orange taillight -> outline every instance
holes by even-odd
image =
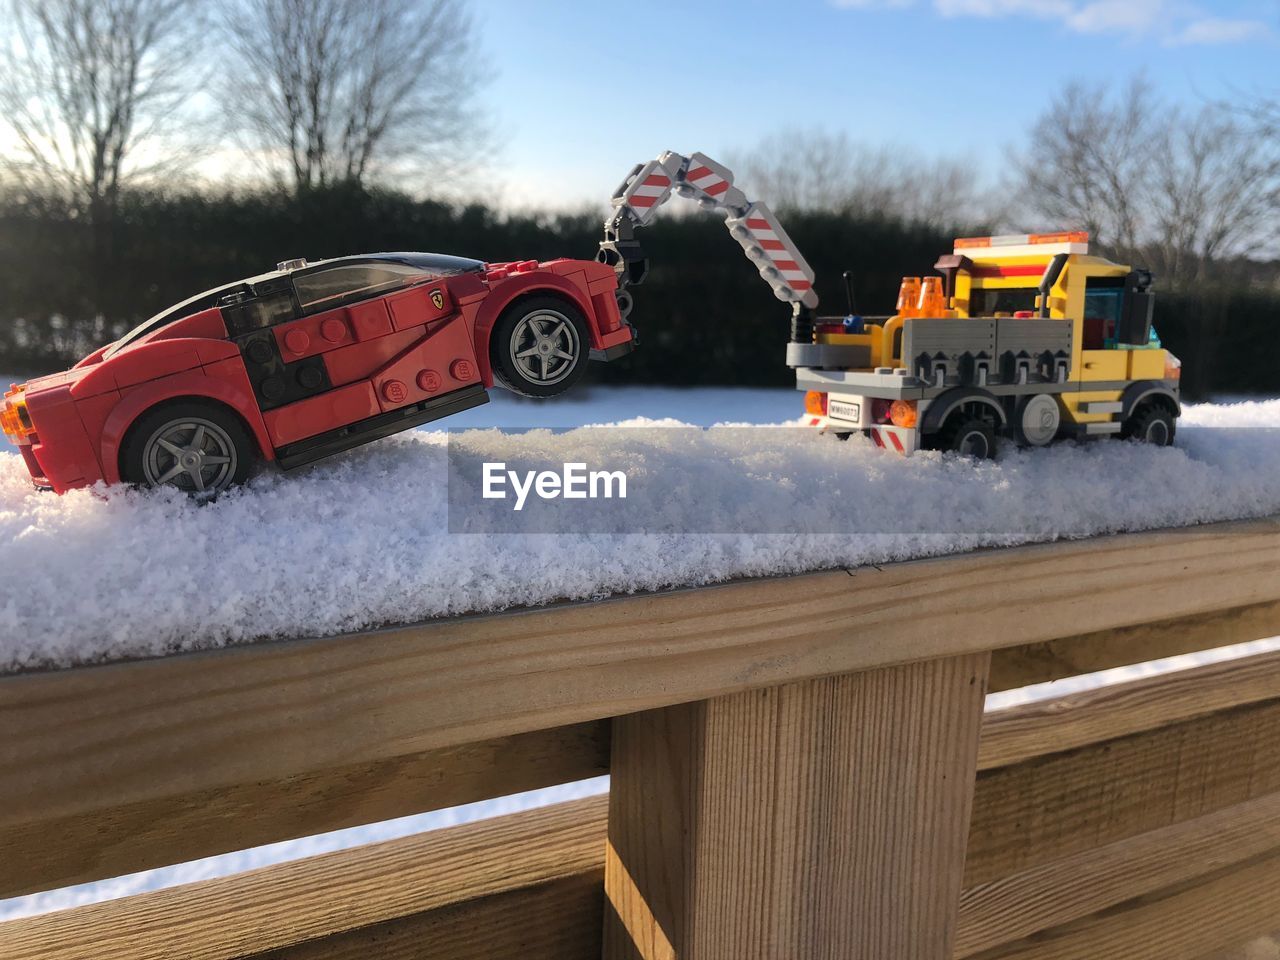
[[[17,444],[21,443],[35,434],[35,430],[26,407],[26,403],[23,394],[25,387],[15,386],[5,394],[3,406],[0,410],[0,427],[10,440]]]
[[[805,395],[805,409],[807,414],[818,416],[826,416],[827,412],[827,407],[828,393],[819,391],[808,391]]]
[[[914,401],[904,400],[894,400],[890,407],[889,416],[892,425],[904,428],[914,428],[917,424],[917,406]]]

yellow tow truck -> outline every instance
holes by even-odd
[[[1086,232],[963,238],[934,265],[938,276],[904,279],[894,316],[813,317],[798,309],[787,352],[812,425],[842,438],[861,432],[879,446],[907,454],[921,448],[951,450],[977,457],[991,457],[1001,436],[1027,446],[1043,446],[1058,438],[1116,435],[1165,446],[1173,442],[1179,408],[1180,361],[1161,345],[1152,328],[1154,300],[1149,272],[1090,255]]]

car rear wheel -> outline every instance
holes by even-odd
[[[170,485],[194,496],[212,497],[247,479],[256,459],[256,448],[246,429],[235,414],[219,404],[185,401],[159,407],[143,415],[131,430],[122,452],[122,477],[129,482],[150,487]]]
[[[495,378],[507,389],[526,396],[544,398],[555,396],[569,389],[581,376],[585,370],[590,348],[586,321],[580,311],[566,301],[552,296],[536,296],[521,300],[507,308],[496,323],[491,336],[491,357]]]

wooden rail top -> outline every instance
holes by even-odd
[[[490,615],[100,666],[0,677],[0,898],[611,773],[610,796],[0,926],[0,956],[285,958],[434,956],[494,960],[614,960],[859,957],[902,958],[1195,957],[1267,930],[1280,907],[1280,653],[1272,652],[983,714],[984,692],[1280,633],[1280,517],[1066,542]]]
[[[135,662],[0,678],[0,821],[74,813],[98,802],[106,782],[117,804],[152,797],[159,782],[171,793],[222,787],[557,727],[782,683],[913,661],[1036,643],[1280,601],[1280,516],[1259,520],[978,552],[971,554],[493,615],[447,620],[323,639],[270,643]]]

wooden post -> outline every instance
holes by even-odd
[[[989,656],[984,652],[777,686],[618,718],[614,722],[608,850],[606,860],[605,960],[949,960],[961,885]]]

